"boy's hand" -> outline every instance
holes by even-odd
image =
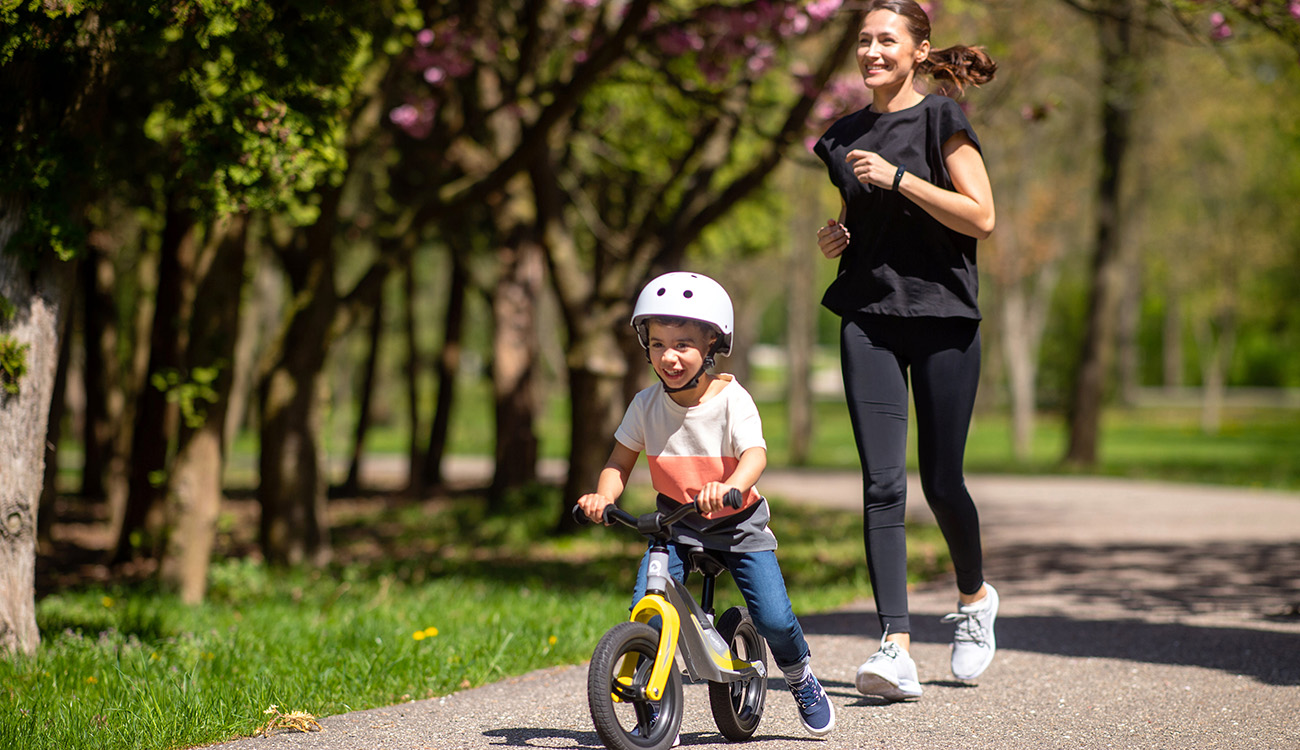
[[[591,521],[598,523],[603,523],[603,518],[604,508],[614,503],[613,500],[604,495],[596,493],[590,493],[582,496],[578,499],[577,504],[584,512]]]
[[[701,489],[696,498],[696,503],[701,513],[706,514],[721,510],[726,507],[724,500],[727,493],[732,489],[740,489],[721,482],[710,482]]]

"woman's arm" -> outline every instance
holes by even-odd
[[[959,132],[948,139],[942,147],[945,165],[954,185],[954,190],[943,189],[905,170],[898,191],[911,200],[949,229],[980,239],[986,239],[995,227],[994,201],[986,168],[978,148],[966,132]],[[852,164],[855,176],[864,184],[871,184],[886,189],[892,189],[897,167],[873,152],[853,150],[845,158]]]

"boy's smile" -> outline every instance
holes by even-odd
[[[711,343],[711,338],[704,333],[698,325],[669,325],[652,321],[648,327],[648,352],[652,366],[667,386],[671,388],[679,387],[690,381],[704,366],[705,353]]]

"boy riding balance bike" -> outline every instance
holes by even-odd
[[[834,707],[810,667],[810,650],[791,607],[775,552],[777,541],[769,526],[770,506],[754,487],[767,462],[759,412],[748,392],[730,374],[709,374],[716,355],[730,355],[733,337],[733,308],[727,292],[714,280],[694,273],[669,273],[652,280],[638,296],[631,322],[660,383],[636,394],[615,434],[615,445],[594,492],[579,497],[576,507],[592,521],[638,524],[638,530],[652,540],[638,572],[632,621],[614,628],[598,646],[589,677],[589,698],[597,731],[610,748],[666,748],[676,743],[681,719],[680,678],[672,664],[679,643],[689,672],[724,686],[731,714],[718,701],[713,712],[721,730],[731,739],[748,739],[761,716],[765,666],[757,666],[764,639],[795,698],[801,723],[814,735],[827,735],[835,725]],[[684,583],[688,562],[705,573],[711,600],[712,578],[725,567],[731,574],[747,605],[741,612],[726,612],[716,627],[708,628],[710,600],[698,614],[692,600],[674,585]],[[658,494],[656,512],[637,519],[612,506],[623,491],[641,451],[646,452],[652,483]],[[721,643],[743,653],[708,657],[716,671],[704,666],[704,652],[729,649],[697,649],[693,639],[712,643],[721,630]],[[636,720],[625,728],[610,705],[631,702]],[[759,638],[747,637],[746,614]]]

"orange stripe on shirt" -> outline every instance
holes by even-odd
[[[693,500],[705,484],[715,481],[722,482],[733,473],[740,461],[735,457],[704,457],[664,456],[647,456],[653,486],[655,490],[684,504]],[[750,507],[762,498],[753,487],[746,492],[741,510]],[[706,518],[715,519],[734,514],[740,511],[728,507],[716,512],[705,514]]]

